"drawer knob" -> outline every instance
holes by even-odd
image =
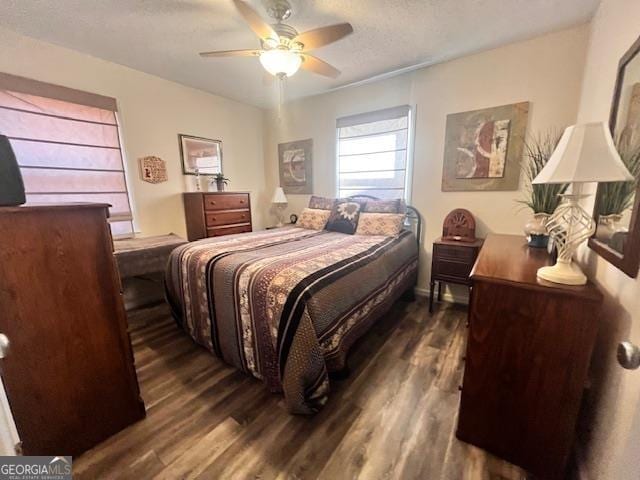
[[[618,344],[617,353],[617,358],[619,363],[623,368],[631,370],[636,369],[640,367],[640,348],[637,346],[629,342],[622,342]]]
[[[211,202],[212,205],[216,205],[216,202],[214,201]]]
[[[240,200],[241,205],[243,202],[244,204],[244,200]]]
[[[212,220],[215,221],[218,219],[216,217],[212,217]]]

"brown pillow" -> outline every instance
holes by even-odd
[[[400,199],[396,199],[392,200],[368,200],[365,205],[364,212],[373,213],[402,213],[400,210]]]
[[[358,221],[362,206],[360,203],[353,201],[340,201],[334,206],[326,226],[325,227],[326,230],[349,234],[354,234],[358,225]]]
[[[360,216],[358,223],[357,229],[355,233],[359,235],[378,235],[391,236],[398,235],[402,229],[405,216],[405,214],[389,213],[369,213],[363,212]]]
[[[332,198],[317,196],[314,195],[310,198],[308,208],[313,209],[328,210],[332,210],[336,202],[336,198]]]
[[[331,213],[331,211],[327,210],[314,209],[308,208],[304,208],[296,225],[296,226],[307,229],[316,230],[323,230]]]

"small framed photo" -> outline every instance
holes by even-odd
[[[188,175],[196,175],[197,172],[201,175],[214,175],[218,173],[222,173],[222,141],[187,135],[179,134],[180,151],[183,170],[183,174]]]

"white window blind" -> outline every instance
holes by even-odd
[[[94,202],[110,204],[110,223],[113,235],[117,237],[133,234],[132,216],[124,169],[114,100],[108,98],[4,74],[0,74],[0,133],[8,137],[18,161],[24,181],[28,203]],[[34,93],[40,92],[51,96],[41,96]]]
[[[411,110],[409,106],[401,106],[342,118],[337,120],[337,150],[338,196],[343,197],[364,194],[384,199],[402,198],[408,201],[408,176],[410,141]]]

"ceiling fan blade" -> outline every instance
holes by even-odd
[[[353,32],[353,27],[348,22],[319,28],[302,33],[296,36],[293,41],[301,43],[304,45],[304,50],[310,50],[327,45],[343,38]]]
[[[239,56],[243,57],[252,56],[259,56],[262,50],[256,50],[246,49],[244,50],[227,50],[219,51],[201,52],[199,55],[202,57],[226,57]]]
[[[245,2],[241,0],[233,0],[235,6],[244,19],[249,25],[249,26],[259,38],[263,40],[271,38],[278,41],[279,37],[272,27],[263,21],[259,14]]]
[[[334,78],[338,77],[341,72],[337,69],[329,64],[311,55],[307,54],[302,54],[303,59],[302,68],[327,77]]]

